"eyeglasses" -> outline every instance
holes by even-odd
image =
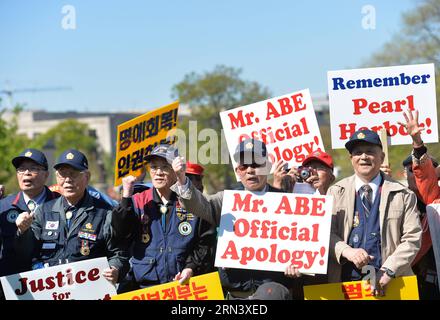
[[[16,169],[16,172],[21,175],[28,171],[32,174],[36,174],[44,170],[43,168],[39,167],[20,167]]]
[[[267,164],[263,163],[265,164],[259,164],[253,163],[251,164],[240,164],[237,168],[239,169],[237,170],[243,171],[247,170],[248,167],[250,167],[254,169],[263,167]]]
[[[68,177],[74,180],[79,178],[85,171],[69,170],[57,170],[56,173],[57,178],[58,178],[63,181],[64,180],[68,178]]]
[[[159,169],[163,172],[167,173],[171,172],[172,168],[171,166],[167,165],[162,166],[154,165],[150,165],[150,168],[151,172],[156,173]]]

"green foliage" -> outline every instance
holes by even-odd
[[[197,120],[197,126],[199,131],[205,128],[210,128],[216,130],[220,138],[221,126],[219,112],[245,105],[266,99],[270,96],[269,90],[256,82],[246,81],[241,78],[242,70],[221,65],[215,67],[213,71],[207,72],[200,74],[193,72],[184,76],[184,79],[173,87],[172,91],[174,97],[179,99],[181,104],[186,104],[190,107],[192,120]],[[204,179],[209,192],[222,190],[235,182],[235,178],[230,164],[225,165],[215,164],[204,165],[207,177]],[[178,126],[185,131],[188,139],[188,120]],[[197,151],[204,142],[198,142]],[[221,146],[219,142],[219,155]]]
[[[18,128],[17,123],[19,118],[19,114],[23,107],[22,105],[16,105],[13,110],[13,116],[11,120],[7,121],[3,119],[4,110],[0,110],[0,184],[4,184],[8,194],[11,190],[15,190],[17,187],[15,169],[11,162],[12,158],[16,156],[28,145],[30,140],[23,134],[18,134]]]

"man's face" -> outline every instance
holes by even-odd
[[[335,178],[331,169],[327,166],[321,162],[316,160],[315,160],[308,162],[306,166],[313,168],[314,170],[317,174],[319,179],[315,180],[314,180],[312,185],[314,188],[319,190],[320,194],[326,194],[327,191],[331,184],[334,182]]]
[[[44,186],[49,174],[47,170],[43,167],[35,162],[31,160],[23,160],[19,166],[16,170],[17,174],[17,178],[20,189],[31,197],[35,196],[42,192]]]
[[[78,170],[71,166],[67,165],[61,165],[57,167],[56,174],[57,184],[62,187],[64,197],[71,201],[75,202],[81,199],[83,196],[90,179],[90,171],[82,171]]]
[[[379,146],[368,143],[361,142],[354,146],[350,155],[352,165],[356,174],[362,179],[366,182],[371,181],[380,171],[380,167],[384,160],[384,154],[382,150]]]
[[[154,187],[159,190],[169,189],[177,180],[176,175],[172,167],[164,158],[158,157],[153,157],[149,164],[149,170],[152,181]]]
[[[262,191],[267,183],[267,175],[269,174],[271,165],[268,161],[264,162],[259,159],[258,163],[246,164],[238,164],[235,170],[246,190],[251,191]]]

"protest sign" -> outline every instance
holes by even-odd
[[[223,128],[233,167],[236,168],[236,163],[233,157],[234,152],[238,144],[242,141],[248,138],[254,138],[265,143],[268,151],[269,159],[273,164],[279,160],[283,160],[288,163],[288,167],[299,166],[308,154],[317,150],[325,151],[309,91],[310,90],[306,89],[301,91],[288,94],[229,110],[220,113]]]
[[[377,132],[383,128],[389,133],[391,145],[411,144],[412,140],[404,127],[397,122],[405,122],[403,112],[409,110],[419,110],[419,124],[425,128],[424,143],[438,142],[435,78],[434,64],[421,64],[390,67],[329,71],[328,77],[329,106],[331,127],[332,149],[342,148],[354,132],[361,129],[370,129]]]
[[[7,276],[0,278],[3,289],[7,300],[91,300],[104,299],[109,300],[111,296],[116,294],[115,286],[109,281],[102,276],[103,270],[110,268],[106,257],[91,259],[73,263],[60,265]]]
[[[391,282],[386,286],[385,296],[381,297],[376,297],[372,295],[372,289],[370,284],[366,280],[360,281],[347,282],[318,285],[304,286],[304,294],[305,300],[419,300],[417,281],[417,276],[408,276],[392,279]]]
[[[121,185],[123,177],[131,174],[137,176],[139,175],[141,169],[145,164],[144,160],[146,156],[150,154],[156,145],[164,143],[174,143],[174,137],[170,137],[167,141],[167,136],[168,132],[177,127],[178,116],[177,118],[179,102],[175,102],[152,111],[121,124],[117,127],[117,138],[115,168],[115,178],[114,186]]]
[[[327,272],[328,251],[333,200],[331,196],[290,194],[269,192],[265,193],[257,192],[224,190],[222,212],[218,235],[215,265],[219,267],[264,270],[284,272],[286,267],[292,265],[298,268],[300,272],[323,274]]]
[[[218,272],[213,272],[190,278],[187,284],[181,284],[177,281],[133,291],[121,294],[111,297],[112,300],[224,300],[222,289]]]

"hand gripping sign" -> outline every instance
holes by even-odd
[[[286,267],[292,265],[298,268],[300,272],[323,274],[327,273],[328,252],[333,201],[331,196],[290,194],[269,192],[265,193],[254,193],[247,191],[239,191],[225,190],[223,200],[221,219],[219,229],[215,265],[219,267],[276,271],[284,272]]]
[[[404,121],[403,112],[409,110],[419,110],[421,126],[426,128],[423,134],[424,143],[438,142],[435,81],[434,64],[422,64],[388,67],[332,71],[328,71],[328,85],[332,148],[342,148],[355,131],[367,128],[377,132],[383,129],[387,130],[392,145],[411,144],[412,140],[408,135],[405,128],[397,123]]]
[[[109,268],[108,260],[104,257],[67,264],[60,265],[17,274],[3,277],[0,278],[3,289],[7,300],[94,300],[103,299],[110,300],[111,296],[116,294],[116,290],[113,284],[102,276],[103,270]]]

